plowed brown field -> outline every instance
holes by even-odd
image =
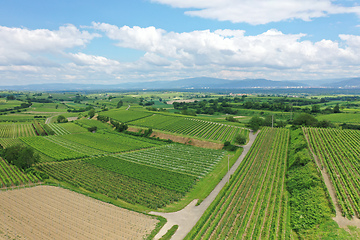
[[[146,215],[141,214],[117,207],[65,189],[51,186],[39,186],[37,187],[0,192],[0,239],[64,239],[142,239],[154,229],[158,220]]]

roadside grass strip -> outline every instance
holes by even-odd
[[[123,160],[155,167],[181,173],[192,175],[200,178],[204,176],[212,170],[219,161],[223,158],[225,151],[199,148],[191,146],[187,146],[174,144],[129,153],[113,155],[117,158]]]

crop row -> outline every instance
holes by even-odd
[[[141,138],[137,139],[127,136],[123,134],[114,134],[108,133],[110,134],[86,133],[82,133],[80,134],[76,134],[62,135],[61,138],[90,147],[96,149],[107,152],[114,153],[118,153],[123,152],[156,146],[155,144],[145,141],[141,141]]]
[[[7,148],[11,146],[19,144],[23,144],[23,142],[18,138],[0,138],[0,144],[3,148]]]
[[[185,192],[189,191],[192,186],[196,183],[197,177],[189,175],[157,168],[152,166],[145,165],[127,161],[116,158],[112,156],[106,156],[100,157],[87,159],[83,160],[93,165],[116,173],[130,177],[171,190],[184,194]]]
[[[47,136],[49,137],[44,137],[49,141],[74,151],[77,152],[81,153],[87,156],[103,155],[105,152],[98,150],[94,148],[88,147],[84,145],[74,142],[65,139],[59,136]]]
[[[151,116],[134,121],[130,122],[129,124],[158,129],[161,130],[186,135],[223,142],[228,141],[232,142],[237,134],[243,134],[247,136],[249,132],[247,129],[242,128],[235,126],[212,122],[196,119],[171,116],[156,114]]]
[[[324,166],[329,174],[336,193],[337,200],[342,212],[343,216],[350,218],[355,215],[359,217],[360,215],[360,173],[359,160],[360,148],[359,143],[360,135],[358,131],[329,129],[303,128],[304,131],[309,137],[310,144],[321,161],[322,166]]]
[[[182,145],[172,144],[140,151],[120,154],[114,156],[123,160],[155,167],[168,170],[200,177],[205,175],[212,170],[215,165],[221,160],[225,151],[219,150],[206,149]]]
[[[69,134],[71,133],[60,125],[61,124],[49,123],[51,124],[47,124],[51,129],[52,130],[54,131],[56,135],[60,135]]]
[[[64,181],[78,187],[81,187],[89,191],[103,194],[115,199],[120,199],[133,204],[140,204],[155,209],[166,205],[174,201],[179,200],[182,194],[162,187],[113,172],[93,165],[83,161],[66,161],[68,162],[52,163],[39,165],[39,168],[47,173],[54,178],[60,181]]]
[[[288,200],[285,188],[285,176],[288,144],[289,140],[289,131],[285,129],[276,129],[264,128],[256,139],[250,150],[232,178],[230,182],[219,194],[187,236],[185,239],[283,239],[289,239]]]
[[[59,161],[71,159],[81,158],[87,156],[87,155],[70,149],[50,141],[47,138],[43,137],[22,137],[24,138],[20,138],[24,143],[30,146],[40,152],[50,157]]]
[[[32,182],[34,183],[40,181],[37,177],[30,173],[25,174],[25,173],[20,170],[15,166],[7,163],[4,159],[0,158],[0,188],[5,187],[9,187],[13,185],[18,186],[16,185],[23,184],[23,185],[31,183]]]
[[[15,138],[24,136],[34,136],[36,135],[34,130],[32,124],[7,124],[5,125],[0,125],[0,138]]]
[[[118,110],[112,110],[100,113],[102,114],[100,115],[106,116],[117,121],[125,123],[139,119],[147,117],[152,115],[153,113],[150,112],[140,111],[125,110],[121,109],[121,110],[116,109]]]

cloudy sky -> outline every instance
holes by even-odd
[[[2,0],[0,8],[0,85],[11,85],[41,83],[86,83],[113,84],[136,81],[175,80],[183,78],[204,76],[230,79],[263,78],[275,80],[306,80],[356,77],[360,76],[360,0],[354,0],[159,0],[75,0]]]

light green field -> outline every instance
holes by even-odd
[[[322,115],[317,117],[318,120],[327,120],[332,122],[341,123],[360,123],[360,114],[350,113],[333,113],[335,114]]]

